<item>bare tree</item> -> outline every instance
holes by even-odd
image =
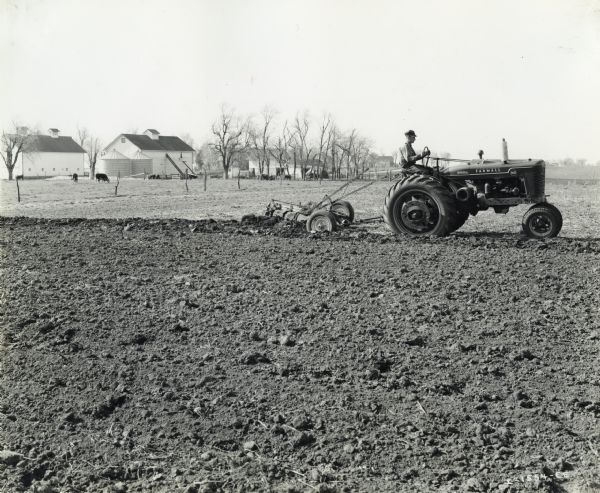
[[[268,108],[264,108],[261,114],[262,118],[259,126],[251,125],[249,129],[249,135],[251,147],[255,153],[258,160],[259,170],[259,175],[262,177],[266,170],[266,174],[270,175],[270,159],[271,155],[269,151],[269,143],[271,136],[270,126],[272,122],[274,112]]]
[[[320,181],[323,176],[326,167],[327,157],[331,143],[331,132],[328,131],[332,125],[331,115],[323,116],[323,119],[319,128],[319,141],[317,159],[318,164],[317,171],[319,179]]]
[[[344,153],[343,149],[339,146],[342,139],[342,135],[340,131],[336,125],[332,124],[329,129],[328,133],[329,135],[330,147],[329,156],[331,160],[332,179],[339,179],[341,176],[341,164]]]
[[[196,157],[196,164],[200,170],[207,170],[218,169],[221,165],[221,161],[220,157],[213,147],[210,142],[205,142],[200,148]]]
[[[355,128],[350,133],[350,134],[342,138],[337,144],[338,148],[342,151],[340,158],[339,166],[340,170],[345,157],[346,161],[346,179],[350,179],[351,169],[353,162],[353,157],[355,142],[357,138],[357,133]]]
[[[299,155],[299,142],[296,133],[293,129],[288,128],[284,129],[287,136],[286,140],[288,144],[289,154],[293,164],[293,179],[296,179],[297,174],[297,170]]]
[[[16,123],[13,123],[13,127],[11,132],[2,131],[0,154],[1,155],[8,172],[8,179],[13,180],[13,172],[20,156],[24,153],[32,149],[32,145],[35,137],[35,134],[26,127],[17,125]]]
[[[309,144],[308,139],[308,135],[310,124],[309,114],[305,112],[301,118],[297,113],[293,125],[293,143],[295,158],[298,159],[301,165],[301,172],[302,180],[306,178],[307,167],[314,149]],[[294,161],[294,172],[296,167],[296,159]]]
[[[98,155],[102,147],[102,143],[100,139],[90,133],[86,127],[77,127],[77,138],[79,145],[86,151],[90,172],[90,179],[94,181],[95,171]]]
[[[286,121],[281,133],[269,151],[271,155],[276,161],[282,173],[285,168],[285,174],[290,175],[289,165],[290,153],[290,146],[289,141],[290,135],[287,126],[287,121]]]
[[[87,128],[85,127],[80,127],[78,126],[76,130],[77,134],[77,141],[80,146],[83,147],[85,142],[86,142],[89,137],[89,132]]]
[[[229,178],[229,169],[235,157],[247,150],[249,145],[248,138],[247,125],[240,122],[239,118],[235,117],[232,111],[228,111],[222,106],[220,116],[212,126],[213,140],[210,145],[220,157],[225,180]]]
[[[196,150],[196,147],[195,142],[192,136],[188,133],[183,133],[185,134],[181,135],[181,140],[185,141],[184,142],[195,150]]]
[[[196,172],[201,171],[205,168],[206,163],[202,154],[201,150],[199,150],[196,155],[195,160],[195,170]]]
[[[363,175],[367,168],[367,164],[370,154],[370,142],[365,138],[360,136],[355,139],[353,144],[351,158],[353,163],[355,176]]]

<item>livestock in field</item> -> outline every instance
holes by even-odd
[[[104,173],[96,173],[95,175],[96,181],[101,182],[106,182],[106,183],[110,182],[108,175]]]

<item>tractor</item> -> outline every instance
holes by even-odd
[[[431,158],[436,164],[429,167],[429,156],[425,164],[431,174],[402,172],[401,177],[390,189],[385,199],[383,210],[384,221],[393,232],[414,237],[423,236],[445,236],[461,228],[470,215],[475,216],[480,212],[492,208],[497,214],[506,214],[511,207],[523,204],[532,204],[522,218],[522,228],[525,235],[537,239],[545,239],[557,236],[561,229],[563,220],[560,211],[545,199],[545,161],[537,159],[509,160],[507,154],[503,160],[484,160],[480,152],[480,160],[470,160]],[[440,162],[446,165],[440,168]]]

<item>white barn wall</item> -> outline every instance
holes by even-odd
[[[121,137],[118,137],[109,147],[105,148],[106,154],[110,153],[113,149],[126,156],[132,159],[138,150],[138,147],[125,138],[125,142],[121,142]],[[100,159],[103,157],[99,155]]]
[[[15,167],[13,177],[21,174],[25,177],[64,176],[71,175],[75,172],[83,176],[84,168],[84,153],[39,152],[33,153],[22,154],[20,161]],[[6,168],[3,169],[6,174],[4,178],[8,178],[8,174]]]
[[[193,151],[169,151],[168,153],[164,151],[151,151],[143,150],[142,152],[147,156],[152,159],[153,165],[153,173],[156,174],[165,175],[177,174],[177,170],[173,166],[166,158],[167,153],[184,173],[187,168],[181,162],[181,160],[185,161],[192,170],[193,168]],[[181,159],[180,155],[184,156]]]
[[[153,174],[153,169],[152,160],[148,159],[139,159],[137,160],[132,160],[131,163],[132,163],[131,168],[132,175],[139,177],[139,175],[143,175],[144,173],[147,175]]]
[[[248,173],[251,175],[254,170],[255,176],[259,177],[259,163],[257,159],[253,158],[249,158],[248,163]],[[277,170],[279,167],[279,163],[272,158],[270,162],[269,173],[272,176],[276,176]],[[293,163],[289,163],[289,171],[290,175],[294,175]],[[298,164],[296,171],[296,177],[301,177],[301,170]],[[267,168],[265,163],[264,171],[266,175]],[[286,169],[284,165],[283,167],[284,171]]]

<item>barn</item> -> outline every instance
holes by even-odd
[[[131,159],[131,176],[138,176],[146,174],[168,175],[192,173],[195,155],[194,149],[177,136],[164,136],[154,129],[148,129],[142,134],[120,134],[101,152],[100,159],[101,163],[106,155],[110,157],[106,160],[110,166],[111,153],[118,152],[118,159]],[[147,165],[149,159],[151,166]],[[101,165],[106,166],[106,163]]]
[[[84,167],[85,150],[69,136],[61,136],[59,130],[55,128],[50,128],[47,135],[38,134],[33,136],[25,151],[21,154],[12,175],[17,176],[21,175],[25,178],[35,178],[71,175],[75,173],[83,175]],[[8,178],[8,171],[3,165],[0,170],[0,178]]]

